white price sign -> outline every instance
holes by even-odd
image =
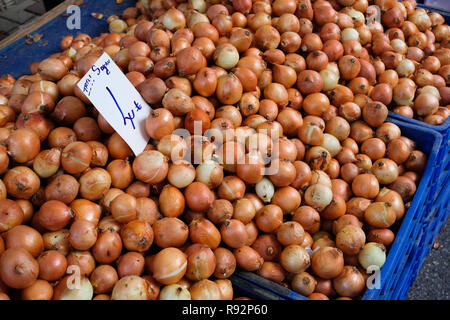
[[[78,83],[78,86],[102,115],[106,120],[131,148],[136,156],[140,154],[144,149],[149,141],[149,137],[145,129],[145,121],[152,109],[145,101],[108,54],[104,53]]]

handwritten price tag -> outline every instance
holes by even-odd
[[[145,121],[149,114],[151,109],[128,79],[107,53],[104,53],[79,82],[78,86],[107,121],[132,149],[135,155],[139,155],[144,149],[149,141],[149,137],[146,132],[145,127]]]

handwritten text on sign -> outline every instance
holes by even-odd
[[[139,155],[143,151],[147,144],[149,139],[145,129],[145,121],[150,112],[150,108],[124,74],[107,53],[104,53],[79,82],[78,86],[107,121],[132,149],[135,155]]]

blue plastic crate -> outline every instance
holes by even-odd
[[[447,0],[431,0],[426,1],[422,0],[418,0],[417,2],[417,6],[420,7],[424,7],[439,13],[443,15],[446,19],[447,24],[448,24],[450,20],[449,16],[448,11],[450,8],[446,8],[446,6],[448,7],[449,5]]]
[[[422,227],[415,241],[412,252],[406,260],[408,273],[401,279],[405,279],[401,289],[392,297],[395,299],[406,299],[409,287],[415,280],[422,264],[446,220],[450,212],[449,204],[450,174],[450,118],[446,120],[444,124],[438,126],[430,125],[414,119],[407,118],[395,113],[390,113],[391,118],[398,119],[408,123],[414,124],[439,132],[442,136],[443,141],[439,151],[435,174],[433,178],[434,183],[430,188],[429,196],[426,200],[424,207],[425,214],[423,218]],[[446,23],[450,25],[450,12],[426,6],[422,4],[418,4],[418,6],[441,14],[446,19]]]
[[[422,230],[421,238],[415,244],[414,252],[411,255],[407,262],[405,269],[410,270],[410,278],[402,283],[396,293],[392,298],[393,299],[403,300],[407,299],[409,288],[415,281],[422,264],[432,247],[436,238],[438,235],[442,226],[445,222],[450,210],[450,190],[449,187],[440,199],[438,206],[436,206],[435,214],[431,224],[424,230]]]
[[[235,275],[233,275],[228,279],[232,282],[234,294],[234,297],[246,297],[257,300],[286,300],[286,299],[275,293],[266,289],[256,285],[252,282]]]
[[[432,191],[435,190],[435,183],[433,179],[436,175],[436,165],[439,161],[438,156],[442,141],[442,136],[438,132],[412,124],[397,120],[399,119],[388,118],[388,121],[397,124],[401,130],[403,135],[415,141],[419,149],[428,155],[428,163],[410,207],[402,220],[394,242],[389,249],[385,265],[381,268],[380,275],[381,288],[377,289],[371,289],[366,291],[362,299],[369,300],[392,299],[403,286],[409,287],[412,283],[413,273],[417,274],[418,270],[406,268],[408,257],[415,253],[414,249],[420,241],[424,228],[423,222],[426,211],[425,207]],[[260,277],[255,274],[251,274],[247,272],[237,272],[237,276],[252,282],[262,287],[288,299],[306,299],[306,298],[292,291]],[[426,254],[421,254],[416,257],[423,260]]]
[[[401,287],[406,286],[409,288],[412,284],[418,272],[418,268],[411,267],[412,263],[422,263],[425,256],[418,254],[422,247],[421,244],[425,235],[430,233],[429,227],[430,223],[434,218],[434,214],[437,210],[438,204],[434,197],[439,188],[436,179],[442,168],[440,164],[442,160],[441,146],[442,136],[435,131],[396,120],[391,122],[396,123],[402,129],[402,134],[416,141],[419,148],[423,151],[428,154],[428,158],[427,169],[420,183],[415,196],[408,213],[414,209],[414,214],[410,215],[411,219],[406,216],[396,238],[401,234],[403,227],[405,231],[402,235],[404,249],[399,250],[395,256],[395,262],[391,266],[387,261],[385,266],[382,267],[381,277],[388,277],[380,290],[368,290],[365,297],[372,299],[395,299]],[[432,145],[431,153],[428,153],[426,145],[428,142],[423,138],[430,139],[430,136],[424,132],[433,133],[437,138]],[[391,249],[395,251],[395,241]],[[409,227],[413,230],[408,231]]]
[[[261,277],[254,273],[245,271],[237,271],[233,276],[233,277],[241,279],[245,281],[250,282],[255,286],[258,286],[265,289],[267,291],[273,292],[284,299],[291,300],[309,300],[309,299],[297,293],[274,282],[267,279]]]
[[[68,17],[63,13],[31,33],[32,35],[37,34],[43,34],[41,41],[29,45],[25,43],[26,37],[20,39],[0,50],[0,75],[10,74],[16,78],[26,74],[30,74],[29,68],[29,64],[35,61],[40,61],[46,58],[50,55],[61,51],[60,46],[60,42],[63,36],[68,35],[76,35],[80,33],[86,33],[94,37],[99,35],[104,32],[108,32],[108,26],[106,19],[111,15],[120,15],[124,9],[136,5],[136,0],[125,0],[120,4],[116,4],[116,0],[85,0],[84,3],[80,8],[81,20],[81,30],[69,30],[66,24]],[[101,13],[104,15],[102,19],[97,19],[90,15],[93,13]],[[44,46],[45,41],[49,43]]]
[[[445,183],[450,180],[450,171],[447,169],[450,165],[450,117],[441,125],[431,125],[421,121],[415,119],[411,119],[403,116],[394,112],[389,112],[391,118],[393,118],[404,121],[408,123],[414,124],[425,127],[438,132],[443,135],[443,144],[440,150],[439,159],[443,159],[438,163],[442,166],[438,170],[438,175],[434,178],[440,188],[443,188]],[[450,12],[442,10],[436,8],[428,7],[422,3],[418,3],[417,6],[423,8],[436,12],[440,13],[445,19],[447,24],[450,24]],[[437,201],[437,198],[440,193],[438,192],[433,192],[434,197],[433,202]]]

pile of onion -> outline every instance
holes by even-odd
[[[444,124],[450,113],[450,29],[441,15],[416,8],[416,1],[319,0],[142,1],[107,20],[110,32],[94,37],[84,34],[62,38],[61,51],[30,65],[30,74],[15,79],[9,76],[0,77],[0,298],[20,297],[24,299],[165,300],[238,299],[228,278],[238,269],[254,272],[312,299],[359,299],[364,293],[369,270],[383,267],[396,230],[413,198],[427,164],[427,155],[393,123],[386,122],[389,110],[436,125]],[[76,85],[103,53],[107,52],[152,109],[143,126],[150,139],[144,151],[136,156],[127,144]],[[381,22],[371,19],[373,3],[381,8]],[[73,272],[80,277],[80,287],[71,286]]]

